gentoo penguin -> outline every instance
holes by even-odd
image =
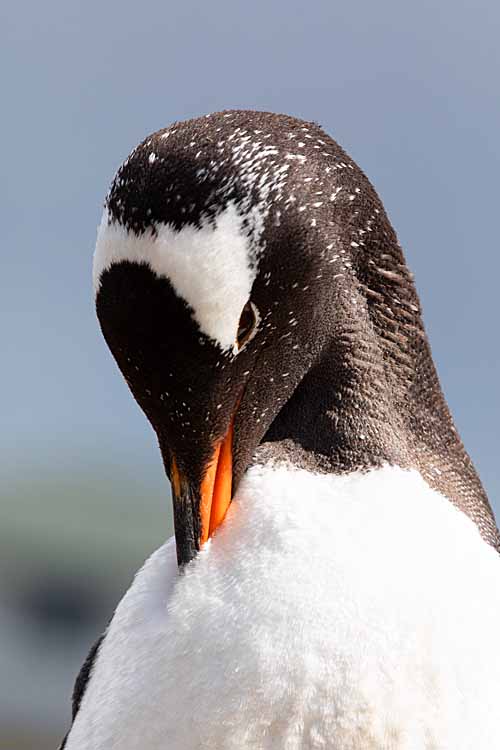
[[[105,339],[136,400],[155,431],[173,495],[175,535],[146,561],[84,666],[74,693],[74,720],[66,741],[66,750],[438,750],[489,750],[500,747],[500,538],[488,500],[456,430],[441,391],[421,317],[419,301],[395,233],[371,184],[352,160],[317,124],[263,112],[229,111],[175,124],[150,136],[133,151],[120,168],[107,195],[94,258],[95,307]]]

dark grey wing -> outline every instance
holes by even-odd
[[[100,646],[105,636],[104,632],[92,646],[77,676],[74,687],[72,697],[72,724],[77,714],[91,675],[92,669]],[[60,745],[59,750],[64,749],[71,730],[71,727]]]

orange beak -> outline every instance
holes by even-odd
[[[224,440],[217,444],[211,461],[207,469],[201,485],[201,500],[200,504],[201,524],[201,530],[200,547],[204,544],[213,534],[224,519],[231,501],[232,491],[232,456],[233,426],[232,421]]]
[[[223,521],[232,499],[232,459],[233,425],[232,421],[225,437],[216,444],[212,457],[207,466],[202,480],[199,495],[199,504],[200,528],[199,539],[193,540],[197,548],[201,548],[212,535]],[[185,481],[178,467],[174,457],[171,464],[171,480],[174,497],[174,501],[185,494]]]

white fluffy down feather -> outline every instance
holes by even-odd
[[[427,485],[418,473],[390,467],[346,476],[314,475],[298,470],[257,466],[248,471],[223,526],[182,575],[178,574],[173,539],[151,556],[116,610],[67,744],[67,750],[297,750],[326,748],[333,750],[487,750],[500,747],[500,648],[500,556],[482,540],[473,522]]]

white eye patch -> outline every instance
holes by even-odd
[[[110,224],[108,214],[105,210],[98,232],[93,268],[94,292],[98,293],[102,273],[114,264],[127,261],[148,265],[157,276],[168,278],[178,296],[188,304],[201,331],[218,344],[221,349],[234,351],[240,317],[243,308],[249,299],[256,272],[255,251],[251,246],[251,240],[243,226],[244,217],[239,214],[234,203],[229,203],[213,222],[206,222],[199,228],[189,224],[178,231],[168,224],[155,225],[156,234],[146,232],[139,236],[116,222]]]

